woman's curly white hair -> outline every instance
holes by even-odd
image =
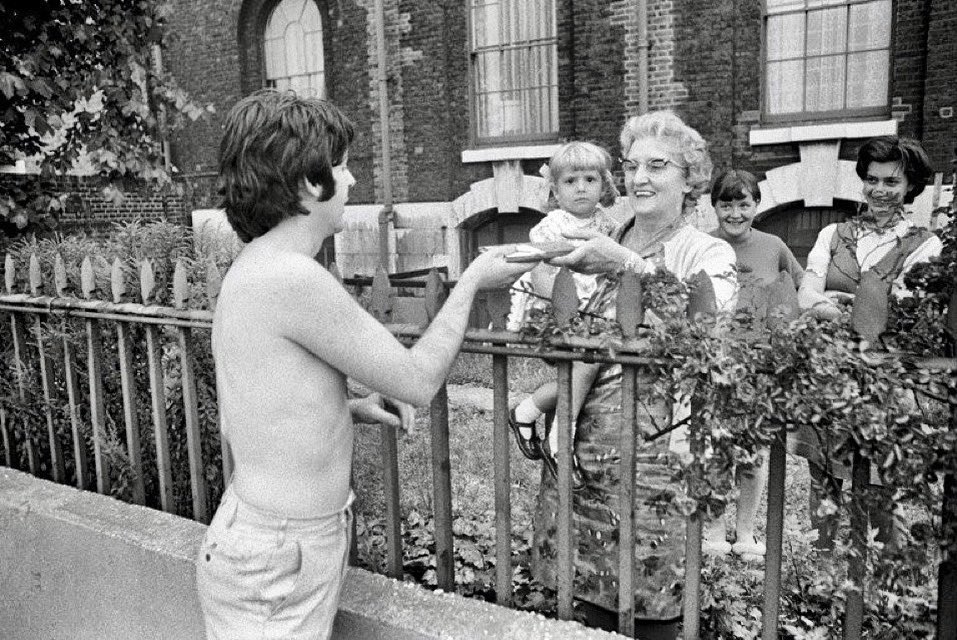
[[[693,212],[700,196],[709,191],[713,165],[704,139],[696,130],[684,123],[680,117],[668,110],[660,110],[629,118],[622,129],[620,137],[622,157],[626,157],[635,141],[647,137],[663,138],[672,141],[678,153],[687,167],[685,171],[691,191],[684,196],[684,214]]]

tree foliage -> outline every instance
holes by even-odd
[[[40,176],[0,185],[0,221],[8,230],[53,227],[64,204],[63,196],[52,191],[47,178],[67,171],[80,161],[107,184],[107,197],[121,198],[121,188],[142,180],[157,188],[170,185],[171,177],[165,166],[162,142],[164,135],[212,109],[193,102],[170,75],[154,67],[154,48],[165,43],[164,24],[172,8],[164,0],[39,0],[28,3],[0,3],[0,165],[9,165],[20,159],[33,157],[39,161]]]

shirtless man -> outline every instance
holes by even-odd
[[[370,316],[314,258],[326,238],[340,230],[349,188],[356,183],[346,164],[354,126],[332,103],[266,90],[239,101],[227,116],[220,156],[220,176],[227,218],[246,246],[225,275],[213,323],[212,339],[223,431],[234,455],[234,472],[197,557],[197,583],[209,640],[252,638],[329,638],[350,545],[350,481],[354,422],[382,422],[398,428],[412,420],[408,405],[427,405],[442,383],[460,347],[473,297],[480,288],[505,286],[534,264],[505,263],[503,248],[482,253],[462,275],[439,314],[415,346],[406,348]],[[361,400],[348,400],[345,382],[349,376],[377,392]]]

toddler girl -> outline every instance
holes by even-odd
[[[605,149],[588,142],[571,142],[561,146],[541,172],[550,183],[552,201],[556,206],[529,233],[530,242],[549,242],[560,241],[580,245],[582,240],[568,240],[564,232],[592,229],[608,235],[618,226],[618,221],[603,208],[613,204],[618,194],[611,173],[612,158]],[[554,410],[557,404],[557,384],[549,381],[513,409],[510,415],[510,425],[522,454],[533,460],[542,459],[550,472],[557,475],[557,465],[553,454],[557,449],[557,431],[549,428],[544,442],[539,438],[534,424],[540,416]],[[550,303],[552,284],[560,268],[541,263],[524,275],[513,286],[512,302],[507,327],[511,331],[518,331],[534,309],[546,310]],[[595,367],[575,362],[572,371],[572,414],[575,421],[594,377]],[[583,306],[596,290],[596,275],[573,273],[579,300]],[[577,460],[573,460],[573,485],[579,489],[583,484]]]

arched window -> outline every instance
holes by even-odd
[[[314,0],[281,0],[270,13],[263,36],[265,65],[265,86],[281,89],[292,89],[302,96],[326,98],[323,46],[323,28],[321,14]]]

